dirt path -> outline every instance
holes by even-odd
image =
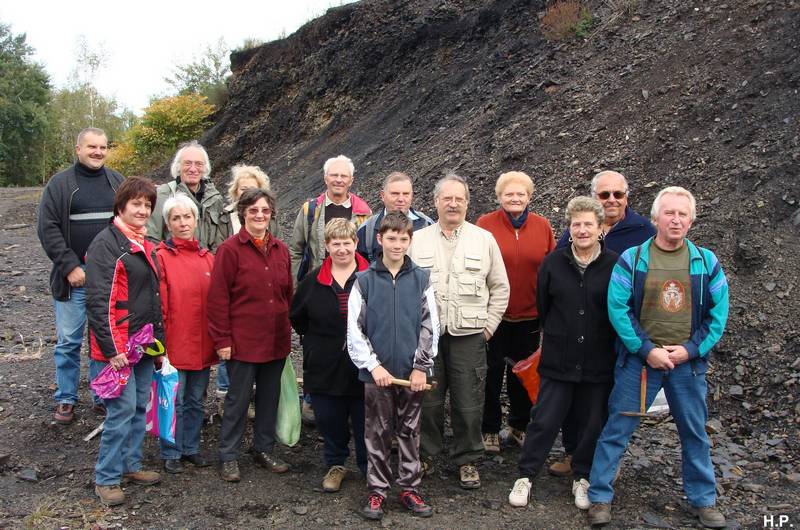
[[[65,428],[52,423],[52,350],[54,339],[52,303],[47,287],[49,264],[35,236],[35,211],[40,189],[0,189],[0,452],[0,528],[319,528],[368,526],[357,514],[365,495],[365,482],[353,471],[338,494],[324,494],[319,490],[322,476],[321,445],[314,430],[305,429],[297,447],[277,449],[294,466],[289,474],[276,476],[254,467],[248,457],[241,458],[243,481],[237,485],[221,482],[215,468],[189,469],[182,475],[168,476],[156,487],[127,486],[128,503],[115,509],[104,509],[93,496],[93,469],[100,437],[87,442],[82,439],[101,422],[87,407],[88,394],[85,382],[81,385],[77,422]],[[396,497],[389,498],[389,514],[381,526],[409,528],[586,528],[584,515],[573,506],[569,480],[542,475],[535,483],[534,498],[527,509],[511,509],[505,499],[516,474],[517,449],[506,447],[501,455],[481,463],[483,489],[470,493],[459,488],[455,471],[440,461],[437,474],[424,480],[423,491],[436,508],[433,520],[416,520],[402,512]],[[680,488],[680,457],[674,423],[666,421],[639,431],[621,472],[612,528],[652,527],[693,528],[697,523],[685,512]],[[786,514],[796,526],[800,523],[798,485],[778,478],[781,467],[780,442],[775,445],[777,452],[761,461],[744,447],[734,461],[736,444],[724,437],[715,438],[714,456],[721,485],[720,504],[736,527],[763,528],[763,516]],[[212,455],[217,442],[218,416],[203,431],[203,448]],[[145,466],[156,470],[160,463],[157,443],[148,437],[145,449]],[[731,473],[747,476],[746,484],[726,476]],[[216,411],[216,404],[209,398],[208,411]]]

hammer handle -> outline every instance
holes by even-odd
[[[405,387],[410,387],[411,385],[410,381],[408,380],[394,378],[391,380],[391,384]],[[431,385],[426,383],[424,390],[428,391],[431,390],[432,386]]]
[[[641,372],[640,385],[640,413],[645,416],[646,410],[645,408],[646,404],[647,377],[647,369],[644,365]]]

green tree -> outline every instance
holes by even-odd
[[[230,49],[221,37],[214,47],[208,45],[202,54],[192,62],[188,64],[176,66],[171,77],[165,78],[165,81],[177,90],[178,95],[197,94],[207,97],[210,102],[218,107],[222,106],[227,98],[227,88],[226,81],[230,73]]]
[[[42,67],[31,60],[33,50],[26,42],[26,34],[14,35],[9,25],[0,23],[0,185],[24,185],[38,183],[46,171],[45,140],[48,123],[48,112],[50,96],[49,78]]]

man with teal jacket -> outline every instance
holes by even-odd
[[[710,350],[721,338],[728,317],[728,285],[718,259],[711,251],[694,245],[686,236],[696,216],[696,204],[691,192],[679,187],[666,187],[658,193],[651,210],[651,218],[656,228],[656,235],[642,244],[629,249],[621,255],[612,273],[608,296],[609,318],[618,335],[616,346],[618,357],[615,373],[615,383],[609,401],[609,418],[597,444],[590,479],[589,498],[592,503],[588,516],[591,526],[610,523],[610,505],[614,494],[613,483],[617,468],[631,435],[639,423],[639,419],[622,413],[640,411],[640,385],[643,368],[646,374],[646,410],[663,386],[680,437],[683,463],[683,486],[690,505],[690,511],[708,528],[723,528],[726,524],[725,518],[717,508],[715,478],[705,426],[708,414],[706,402],[707,387],[705,378]]]

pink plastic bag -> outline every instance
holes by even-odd
[[[153,333],[153,325],[149,322],[140,330],[129,338],[127,342],[127,354],[129,365],[123,367],[119,370],[115,370],[110,363],[105,366],[91,383],[91,387],[100,399],[113,399],[119,397],[128,381],[131,373],[131,367],[139,362],[144,352],[145,345],[152,344],[155,340]]]

